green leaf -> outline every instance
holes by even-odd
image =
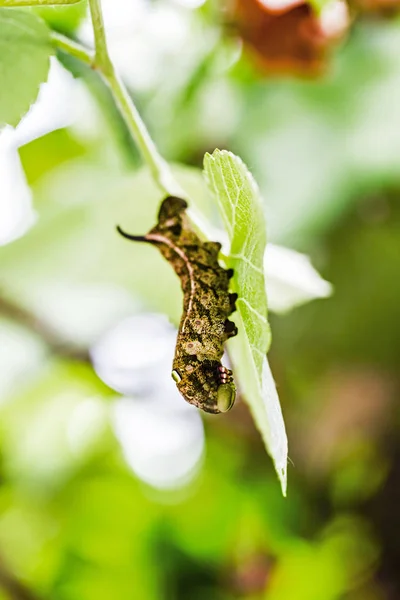
[[[83,144],[67,129],[58,129],[40,137],[19,148],[19,153],[20,157],[28,184],[31,186],[47,173],[49,173],[58,166],[84,155],[86,150]]]
[[[230,341],[229,347],[239,384],[265,442],[267,449],[273,460],[285,495],[286,488],[287,441],[278,397],[266,356],[271,340],[271,335],[267,317],[267,302],[263,266],[266,243],[266,229],[262,206],[257,185],[242,160],[228,151],[215,150],[212,155],[206,154],[204,161],[205,175],[210,189],[216,198],[230,241],[229,266],[234,269],[233,287],[238,294],[236,319],[240,335]]]
[[[53,52],[48,29],[44,22],[32,13],[21,10],[16,10],[5,8],[0,10],[0,128],[6,124],[16,126],[35,100],[39,91],[40,84],[46,81],[50,64],[50,56]]]
[[[49,27],[52,29],[70,36],[76,29],[84,18],[87,12],[87,0],[82,1],[56,6],[48,6],[32,7],[30,10],[45,20]]]

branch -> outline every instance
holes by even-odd
[[[132,137],[135,142],[155,181],[163,192],[170,195],[177,195],[182,197],[186,195],[174,177],[168,164],[158,151],[136,107],[125,86],[116,72],[108,52],[100,0],[89,0],[89,4],[93,23],[95,43],[95,49],[94,53],[80,44],[60,34],[53,32],[52,39],[54,46],[58,49],[68,53],[98,72],[108,87]]]
[[[113,72],[113,65],[109,56],[105,33],[104,22],[102,13],[100,0],[89,0],[90,11],[92,19],[95,43],[95,64],[101,71],[105,77]]]
[[[0,299],[0,315],[5,317],[33,332],[37,334],[47,346],[52,353],[68,359],[86,363],[90,362],[89,352],[70,344],[60,337],[57,331],[47,323],[42,320],[25,308],[16,304],[1,294]]]
[[[78,59],[90,67],[94,69],[94,65],[95,57],[94,52],[86,48],[82,45],[59,33],[52,30],[51,35],[51,39],[55,47]]]
[[[13,573],[8,570],[4,563],[2,559],[0,559],[0,588],[6,591],[7,595],[13,600],[39,600],[37,596],[27,587],[23,583],[17,579]]]

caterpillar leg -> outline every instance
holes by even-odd
[[[236,326],[233,322],[228,319],[226,319],[225,324],[224,322],[226,336],[229,338],[236,336],[238,332],[238,330]]]
[[[203,243],[204,248],[212,254],[217,257],[220,251],[222,246],[219,242],[208,241]]]
[[[236,293],[230,293],[229,295],[230,309],[231,313],[235,312],[237,310],[236,303],[236,302],[238,298],[238,294]]]

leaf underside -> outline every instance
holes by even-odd
[[[204,161],[205,176],[210,190],[216,198],[230,241],[229,266],[234,269],[233,288],[238,293],[236,321],[240,334],[229,342],[229,350],[234,366],[235,377],[244,396],[249,405],[258,428],[262,435],[268,452],[272,457],[284,494],[286,493],[287,440],[277,392],[268,363],[266,355],[271,342],[271,335],[268,319],[267,303],[264,274],[264,256],[266,244],[266,229],[263,211],[256,182],[241,159],[227,151],[215,150],[212,155],[206,153]]]

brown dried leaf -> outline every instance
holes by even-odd
[[[234,10],[234,19],[237,29],[245,44],[253,55],[261,71],[272,73],[292,73],[304,75],[316,75],[322,72],[326,64],[328,51],[332,44],[340,35],[347,24],[345,17],[342,27],[329,27],[323,17],[323,13],[318,17],[311,5],[301,0],[295,0],[290,3],[277,8],[259,0],[236,0]]]

